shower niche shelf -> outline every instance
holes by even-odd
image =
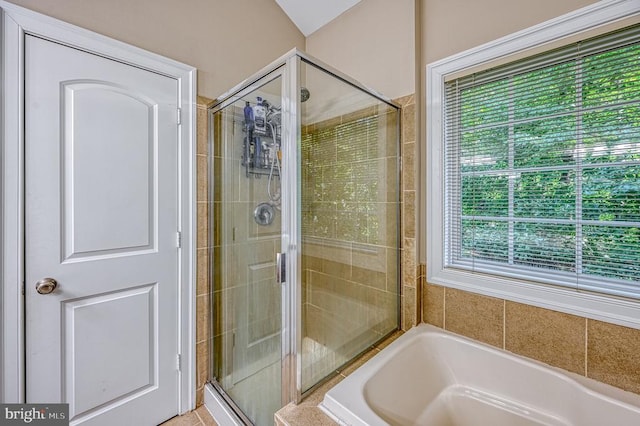
[[[279,146],[270,136],[247,137],[246,134],[243,139],[243,146],[242,165],[245,169],[245,174],[247,178],[253,175],[259,178],[264,175],[267,176],[271,175],[280,178],[280,166],[274,163],[274,157],[276,162],[281,162]],[[260,148],[256,150],[257,144],[260,144]]]

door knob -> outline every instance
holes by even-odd
[[[53,292],[56,288],[58,284],[56,280],[52,278],[43,278],[36,283],[36,291],[40,294],[49,294]]]

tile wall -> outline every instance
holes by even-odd
[[[402,192],[401,245],[402,249],[401,256],[402,284],[401,290],[402,296],[402,329],[407,330],[421,322],[420,294],[421,288],[419,284],[420,272],[417,257],[416,243],[417,215],[418,208],[417,201],[417,173],[418,159],[416,142],[415,95],[410,95],[394,100],[402,106],[401,129],[402,155]]]
[[[208,119],[207,108],[211,101],[202,97],[197,98],[197,141],[196,154],[197,192],[196,196],[197,204],[197,232],[196,241],[197,253],[196,276],[196,408],[203,404],[204,387],[209,375],[209,356],[208,352],[210,343],[209,318],[210,291],[209,268],[210,248],[208,215],[212,205],[209,199],[208,164]]]

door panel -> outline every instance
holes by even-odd
[[[70,412],[80,413],[122,398],[145,392],[157,384],[158,371],[155,359],[158,354],[156,345],[157,335],[154,307],[157,296],[157,283],[137,288],[65,302],[63,318],[65,340],[63,351],[66,363],[64,371],[65,398],[71,405]],[[113,357],[112,348],[126,348],[126,363],[122,363],[122,357]],[[131,312],[133,315],[119,315],[119,312]]]
[[[120,253],[155,248],[153,236],[156,230],[155,215],[155,154],[157,150],[157,117],[152,101],[143,98],[142,93],[128,93],[122,88],[103,82],[69,82],[63,84],[64,130],[62,138],[64,154],[63,168],[64,188],[63,195],[66,259],[112,253]],[[96,194],[95,187],[101,188],[101,194]],[[118,173],[122,168],[128,173]]]
[[[25,118],[26,380],[27,402],[69,402],[71,424],[157,424],[178,413],[178,250],[175,239],[178,226],[178,132],[176,116],[178,92],[177,80],[27,35],[25,43]],[[38,294],[34,283],[45,277],[55,278],[59,286],[50,294]]]

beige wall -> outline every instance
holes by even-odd
[[[415,71],[414,0],[363,0],[330,23],[307,37],[306,44],[306,52],[354,78],[363,84],[392,99],[415,93],[414,75]]]
[[[522,0],[481,0],[477,1],[461,0],[421,0],[422,28],[423,35],[421,50],[424,65],[434,61],[488,42],[564,14],[596,2],[595,0],[540,0],[536,1]]]
[[[418,109],[422,117],[426,109],[424,88],[427,64],[505,36],[597,2],[593,0],[541,0],[537,1],[521,0],[417,0],[416,9],[420,16],[417,32],[419,36],[417,40],[417,60],[420,64],[420,75],[415,89],[420,99]],[[424,203],[426,189],[423,184],[419,192],[419,235],[425,235],[426,229]],[[420,166],[419,182],[426,182],[426,168],[424,152],[426,142],[421,142],[419,149]],[[418,254],[420,263],[426,263],[426,237],[419,240]],[[418,122],[419,141],[425,141],[425,120],[421,118]]]
[[[305,49],[305,38],[273,0],[111,0],[9,0],[16,4],[188,64],[198,68],[198,93],[213,99],[293,48]]]

